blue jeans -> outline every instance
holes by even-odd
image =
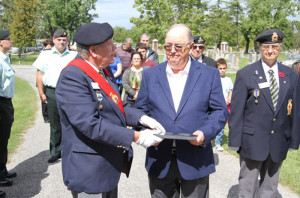
[[[216,137],[215,140],[215,145],[221,145],[222,144],[222,140],[224,133],[224,129],[222,129]]]

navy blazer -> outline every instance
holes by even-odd
[[[125,128],[127,125],[132,126],[136,126],[140,117],[145,114],[142,111],[129,107],[128,103],[124,105],[126,120],[121,111],[113,101],[99,87],[98,89],[93,80],[89,77],[80,69],[74,66],[69,66],[62,71],[56,87],[56,99],[62,127],[62,165],[63,179],[69,190],[73,190],[78,192],[95,193],[107,192],[117,187],[120,176],[122,170],[129,174],[133,153],[131,146],[133,139],[133,130]],[[117,85],[113,83],[113,75],[109,67],[108,68],[111,78],[106,75],[106,79],[118,94]],[[100,101],[101,97],[103,109],[99,109]]]
[[[175,110],[166,72],[167,61],[144,71],[141,86],[135,106],[143,111],[161,123],[167,132],[171,132],[176,134],[181,133],[191,134],[197,130],[203,131],[205,138],[205,147],[191,145],[190,141],[176,140],[176,147],[178,167],[183,178],[187,180],[192,180],[206,176],[215,171],[215,168],[211,141],[224,126],[227,119],[228,114],[222,90],[219,72],[217,69],[210,67],[191,59],[191,66],[177,113]],[[157,147],[151,147],[147,149],[146,162],[146,168],[149,174],[158,178],[164,178],[169,170],[172,157],[171,149],[173,140],[164,139]]]
[[[239,147],[239,154],[247,158],[258,161],[265,161],[270,153],[273,162],[280,162],[285,159],[289,148],[292,149],[298,149],[300,133],[299,123],[300,119],[300,95],[299,76],[291,69],[279,63],[278,64],[278,72],[281,73],[279,80],[279,97],[275,112],[273,105],[267,80],[262,66],[262,62],[259,61],[247,66],[237,72],[236,80],[234,86],[231,104],[231,112],[229,118],[229,146],[234,147]],[[292,104],[292,110],[290,116],[287,111],[289,100]],[[254,90],[258,90],[259,95],[257,99],[258,103],[255,103]],[[262,86],[264,82],[266,86]]]

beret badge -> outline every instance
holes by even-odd
[[[272,36],[272,42],[277,42],[278,38],[278,35],[275,31]]]
[[[198,43],[204,42],[203,41],[202,37],[199,37]]]

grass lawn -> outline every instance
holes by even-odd
[[[29,53],[24,56],[25,55],[21,55],[20,59],[18,56],[19,55],[11,55],[11,64],[18,65],[18,64],[21,65],[32,65],[32,64],[36,59],[40,53],[39,52],[37,53],[30,53],[29,55]]]
[[[26,81],[16,77],[15,96],[13,97],[14,113],[14,122],[12,128],[11,134],[8,145],[8,152],[12,154],[17,147],[22,141],[22,136],[24,132],[26,132],[27,129],[34,124],[35,114],[37,110],[37,99],[36,94],[34,90]]]

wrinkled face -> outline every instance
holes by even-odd
[[[219,66],[218,64],[218,69],[220,73],[220,76],[223,77],[224,77],[227,69],[227,65],[225,64],[220,64]]]
[[[260,51],[262,56],[262,60],[269,66],[273,66],[276,62],[279,55],[281,49],[281,45],[279,43],[275,43],[273,44],[261,44],[260,47]]]
[[[203,44],[194,44],[193,49],[192,47],[192,52],[191,52],[193,57],[196,59],[199,59],[202,55],[205,49],[205,45]]]
[[[137,67],[137,66],[141,66],[142,61],[140,55],[138,54],[134,54],[131,61],[132,66]]]
[[[63,53],[67,47],[68,45],[68,38],[66,37],[60,37],[56,38],[53,38],[53,42],[55,47],[57,50],[58,51],[61,53]]]
[[[93,60],[93,64],[94,63],[96,67],[101,68],[101,69],[106,67],[114,62],[114,55],[116,47],[115,46],[112,39],[109,39],[103,43],[95,46],[90,46],[90,52],[92,56]]]
[[[132,45],[133,44],[129,42],[127,43],[123,43],[123,50],[129,51],[131,49]]]
[[[166,51],[167,59],[168,63],[172,69],[174,72],[174,70],[179,71],[183,69],[188,61],[189,57],[190,48],[192,48],[194,44],[195,43],[190,43],[188,39],[188,34],[186,29],[179,27],[175,27],[169,31],[166,37],[164,47]]]
[[[146,59],[146,55],[147,51],[146,49],[143,49],[139,48],[141,49],[136,50],[141,53],[143,57],[143,61],[144,60]]]
[[[150,38],[146,36],[142,36],[140,40],[140,42],[146,44],[147,46],[148,47],[149,47],[150,39]]]
[[[1,40],[0,41],[0,45],[1,51],[6,53],[6,52],[12,48],[12,39],[11,41],[10,37],[7,37]]]

